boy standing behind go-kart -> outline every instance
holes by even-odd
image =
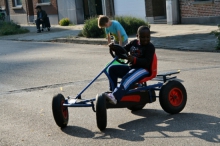
[[[102,15],[100,15],[98,19],[98,27],[101,28],[105,28],[105,29],[107,36],[108,40],[108,44],[111,43],[111,39],[110,32],[114,37],[114,43],[116,44],[120,44],[118,45],[123,46],[128,43],[128,37],[124,29],[120,23],[118,21],[114,20],[110,20],[108,16]]]

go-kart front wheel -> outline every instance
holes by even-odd
[[[185,87],[179,82],[174,80],[172,81],[167,81],[162,87],[159,94],[159,98],[160,104],[164,111],[171,114],[176,114],[180,112],[184,109],[185,106],[187,101],[187,95]]]
[[[68,123],[69,117],[68,111],[68,107],[63,106],[63,105],[65,101],[65,99],[63,95],[61,94],[57,94],[59,95],[55,95],[53,98],[52,103],[52,108],[54,119],[57,125],[62,128],[66,127]]]
[[[97,94],[96,101],[96,116],[97,126],[100,130],[101,131],[105,130],[105,129],[107,125],[107,117],[106,104],[106,100],[105,96],[102,95],[98,96]]]

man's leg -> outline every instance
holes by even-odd
[[[37,32],[41,32],[40,29],[40,20],[38,19],[36,20],[35,21],[37,29]]]

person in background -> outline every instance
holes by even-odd
[[[35,10],[36,8],[37,10],[37,19],[35,21],[37,29],[37,33],[40,33],[41,32],[40,28],[40,24],[42,24],[46,21],[47,15],[47,13],[43,10],[42,10],[41,6],[36,6]]]
[[[101,14],[98,18],[98,27],[101,28],[105,28],[106,34],[107,34],[108,44],[111,43],[111,35],[110,35],[111,33],[114,37],[114,44],[120,44],[118,45],[123,46],[128,43],[128,37],[126,33],[126,32],[122,26],[118,21],[114,20],[110,20],[108,16],[102,15]]]

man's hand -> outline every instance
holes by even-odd
[[[133,63],[134,59],[134,57],[130,55],[129,54],[127,58],[128,62]]]

